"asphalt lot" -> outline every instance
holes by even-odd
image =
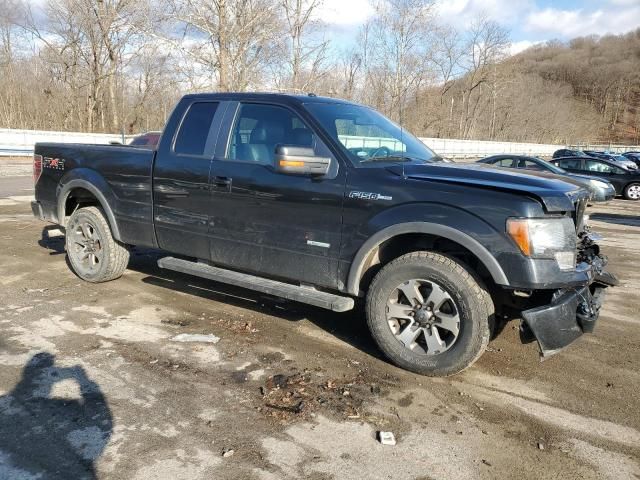
[[[247,291],[158,270],[155,264],[160,252],[135,249],[129,270],[118,281],[97,285],[81,282],[66,266],[62,233],[32,218],[29,203],[31,177],[0,177],[0,479],[299,479],[464,479],[487,478],[640,479],[640,320],[638,316],[640,280],[640,204],[619,200],[590,210],[593,228],[606,237],[601,244],[622,284],[609,292],[597,331],[541,364],[534,344],[520,345],[515,322],[508,325],[475,366],[454,378],[431,379],[404,372],[385,362],[371,342],[359,312],[338,314],[263,297]],[[396,446],[381,446],[376,439],[377,430],[394,431],[398,442]],[[183,334],[214,335],[192,343]]]

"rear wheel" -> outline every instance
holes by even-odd
[[[126,246],[113,238],[110,227],[101,208],[93,206],[78,209],[71,216],[66,227],[66,249],[69,261],[74,272],[85,281],[96,283],[109,281],[120,277],[126,269],[129,259],[129,251]]]
[[[627,185],[624,190],[624,196],[627,200],[631,200],[635,201],[640,200],[640,183],[632,183],[628,185]]]
[[[489,340],[493,309],[491,298],[480,280],[454,259],[440,254],[429,252],[414,252],[400,257],[386,265],[375,277],[367,294],[366,310],[368,325],[377,344],[392,362],[401,367],[417,373],[433,376],[447,376],[460,372],[474,363],[484,351]]]

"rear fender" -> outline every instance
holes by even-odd
[[[65,206],[70,193],[77,188],[82,188],[92,193],[96,198],[107,217],[113,236],[116,240],[121,241],[120,231],[113,211],[111,206],[115,200],[115,195],[104,178],[99,173],[94,170],[83,168],[78,168],[71,171],[62,178],[58,186],[57,196],[58,200],[57,211],[59,225],[66,226]]]

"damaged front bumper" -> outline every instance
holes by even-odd
[[[522,311],[521,337],[523,341],[536,340],[539,344],[541,356],[545,358],[559,352],[585,333],[593,332],[604,298],[606,287],[618,285],[618,279],[612,274],[604,270],[605,260],[598,256],[596,261],[588,265],[589,281],[586,285],[580,287],[568,289],[560,289],[554,293],[551,303]]]

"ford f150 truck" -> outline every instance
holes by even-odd
[[[521,318],[522,340],[537,340],[543,357],[558,352],[584,333],[593,331],[606,287],[617,282],[604,268],[606,262],[583,220],[589,193],[562,180],[479,165],[447,165],[419,140],[371,108],[336,99],[300,95],[228,93],[187,95],[179,102],[166,125],[156,151],[130,147],[37,143],[34,158],[35,200],[31,206],[36,216],[64,227],[68,260],[77,275],[90,283],[118,279],[127,267],[130,246],[159,248],[171,254],[158,261],[160,267],[239,286],[336,311],[349,311],[361,297],[370,331],[381,350],[396,365],[421,374],[442,376],[457,373],[472,364],[483,353],[498,318]]]

